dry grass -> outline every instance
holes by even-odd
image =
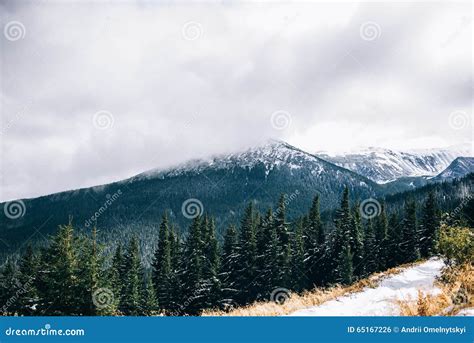
[[[460,266],[446,267],[436,285],[441,289],[441,293],[436,295],[425,294],[419,290],[417,300],[411,300],[399,301],[398,304],[400,307],[400,315],[407,316],[412,316],[455,315],[462,309],[474,307],[474,268],[469,262]]]
[[[228,312],[217,310],[207,310],[202,313],[203,316],[276,316],[287,315],[298,310],[313,306],[317,306],[323,303],[351,293],[360,292],[366,287],[375,288],[380,282],[384,278],[390,275],[399,274],[405,267],[413,265],[413,263],[387,270],[385,272],[373,274],[368,278],[360,280],[352,285],[344,287],[338,285],[328,288],[316,288],[310,291],[307,291],[301,294],[292,293],[288,299],[282,305],[272,301],[261,301],[245,306],[233,309]]]

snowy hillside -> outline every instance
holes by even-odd
[[[316,153],[321,158],[358,173],[378,183],[386,183],[402,177],[425,176],[434,176],[438,174],[448,167],[452,161],[461,156],[472,156],[473,153],[470,145],[466,144],[443,149],[418,150],[406,151],[406,152],[380,148],[369,148],[359,151],[335,155],[324,152]]]
[[[444,264],[440,259],[432,259],[421,264],[414,266],[408,268],[399,274],[387,277],[375,288],[365,288],[362,292],[354,293],[339,298],[322,304],[322,305],[297,311],[291,314],[294,316],[382,316],[399,315],[399,309],[396,302],[402,300],[413,300],[417,298],[418,290],[421,290],[425,294],[437,295],[441,292],[434,284],[436,277],[440,274]]]
[[[187,173],[193,173],[197,174],[209,169],[217,170],[230,169],[237,167],[250,169],[258,165],[264,166],[267,174],[275,168],[283,167],[284,166],[290,169],[300,169],[304,166],[310,166],[313,174],[317,175],[323,172],[327,169],[338,172],[340,168],[336,168],[333,164],[301,150],[282,141],[275,140],[271,140],[260,146],[250,148],[244,151],[225,155],[221,155],[206,159],[193,160],[166,170],[156,169],[137,175],[138,178],[150,178],[157,177],[161,178],[177,176]]]
[[[454,160],[449,166],[433,179],[435,180],[442,179],[442,180],[451,179],[462,177],[469,173],[474,172],[474,157],[459,157]]]

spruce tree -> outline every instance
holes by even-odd
[[[412,262],[416,260],[420,257],[419,250],[419,240],[417,227],[416,206],[415,202],[412,200],[410,200],[405,202],[405,209],[404,218],[402,223],[401,240],[400,247],[402,259],[402,263]]]
[[[244,214],[241,225],[240,236],[239,272],[239,276],[237,282],[237,288],[239,291],[238,300],[242,305],[252,300],[257,289],[256,285],[257,269],[257,256],[256,229],[254,219],[254,212],[253,205],[251,202],[247,207]]]
[[[423,209],[420,228],[421,235],[420,240],[420,255],[423,257],[428,257],[434,255],[436,252],[436,243],[440,225],[440,217],[439,212],[436,201],[435,195],[432,190],[428,195],[428,196],[424,204]]]
[[[19,305],[19,315],[35,315],[35,308],[39,301],[39,296],[37,288],[37,282],[39,274],[40,260],[36,253],[33,250],[32,246],[29,244],[19,264],[19,272],[18,279],[21,286],[21,290],[18,301]]]
[[[237,297],[237,285],[239,268],[238,264],[240,259],[239,256],[239,246],[237,230],[233,224],[226,231],[222,251],[222,268],[221,272],[222,286],[222,304],[224,308],[229,308],[233,307]]]
[[[352,223],[350,229],[350,251],[352,254],[353,270],[353,274],[354,278],[358,278],[363,274],[364,264],[364,257],[363,232],[360,212],[360,208],[359,204],[355,204],[352,211]]]
[[[378,262],[377,249],[378,248],[375,235],[373,221],[372,219],[368,219],[365,226],[364,240],[364,244],[363,275],[367,276],[377,271],[379,264]]]
[[[387,254],[389,254],[388,247],[388,222],[385,210],[385,205],[384,202],[381,206],[381,210],[380,214],[376,217],[375,222],[375,230],[376,252],[378,264],[377,267],[377,271],[384,271],[387,267]]]
[[[79,284],[78,268],[79,268],[76,246],[77,240],[74,236],[74,231],[71,221],[68,225],[60,226],[58,233],[54,236],[50,246],[44,259],[47,264],[48,271],[44,278],[46,294],[44,295],[47,300],[44,310],[53,315],[81,315],[76,296],[80,293],[78,288]]]
[[[157,293],[157,299],[161,309],[165,310],[165,311],[170,309],[172,304],[172,291],[171,287],[172,269],[172,258],[171,254],[172,242],[170,239],[169,224],[166,212],[163,216],[159,231],[159,239],[158,246],[156,250],[152,267],[153,267],[153,277],[154,288]]]
[[[142,314],[143,311],[141,305],[142,292],[143,272],[141,263],[138,239],[134,235],[129,244],[125,259],[125,267],[126,279],[124,297],[123,301],[124,305],[125,314],[135,316]]]

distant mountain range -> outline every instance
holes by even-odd
[[[324,159],[324,155],[315,156],[281,141],[271,141],[266,144],[236,153],[218,156],[205,160],[196,160],[165,170],[151,170],[125,180],[106,185],[69,191],[21,201],[24,208],[23,215],[13,219],[6,216],[0,216],[0,244],[6,253],[22,247],[26,241],[40,242],[56,230],[58,225],[67,223],[71,216],[76,227],[88,230],[95,224],[99,229],[99,234],[105,239],[119,240],[136,233],[147,245],[144,249],[152,249],[156,238],[156,231],[164,212],[168,211],[170,218],[184,231],[191,222],[190,217],[197,211],[215,216],[218,231],[222,231],[230,224],[239,222],[246,204],[252,200],[261,211],[273,206],[282,192],[288,195],[287,213],[290,220],[306,212],[316,194],[321,196],[322,211],[334,209],[339,203],[344,186],[349,187],[352,199],[363,200],[370,197],[379,197],[414,188],[430,182],[429,178],[413,177],[409,175],[423,175],[425,170],[435,175],[443,165],[444,172],[437,176],[435,181],[461,176],[473,170],[472,159],[460,158],[444,151],[425,155],[404,154],[387,151],[384,158],[382,150],[346,157],[344,164],[339,159],[338,165]],[[407,176],[383,185],[369,179],[372,178],[380,182],[399,175]],[[364,155],[367,160],[367,167],[363,167]],[[406,167],[405,171],[400,171],[398,166]],[[8,202],[0,205],[6,210]],[[334,158],[327,158],[334,162]]]
[[[422,177],[432,177],[437,175],[447,168],[457,157],[472,157],[473,152],[471,144],[466,144],[443,149],[419,150],[415,150],[407,152],[378,148],[368,148],[358,151],[335,155],[324,152],[320,152],[316,153],[319,157],[364,176],[380,184],[391,182],[401,178]]]

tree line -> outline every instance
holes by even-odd
[[[145,267],[141,259],[139,240],[133,236],[125,247],[119,243],[112,256],[105,256],[103,244],[98,243],[96,228],[89,236],[75,232],[72,223],[60,227],[57,233],[51,238],[48,246],[40,249],[28,247],[17,264],[9,258],[0,271],[0,313],[7,315],[198,315],[202,310],[213,308],[229,309],[259,300],[269,299],[273,289],[284,288],[295,292],[337,284],[348,285],[375,272],[436,254],[436,242],[440,224],[440,213],[434,192],[430,192],[419,210],[415,201],[407,200],[402,212],[387,213],[385,205],[374,200],[376,207],[376,215],[367,215],[359,203],[350,204],[349,191],[346,187],[332,223],[325,223],[321,220],[319,195],[315,197],[307,214],[291,223],[287,220],[286,211],[288,199],[282,194],[275,209],[262,214],[255,207],[253,203],[249,203],[238,227],[230,224],[222,240],[217,238],[215,220],[207,215],[198,216],[193,219],[185,236],[180,235],[165,212],[158,230],[158,242],[151,267]]]

